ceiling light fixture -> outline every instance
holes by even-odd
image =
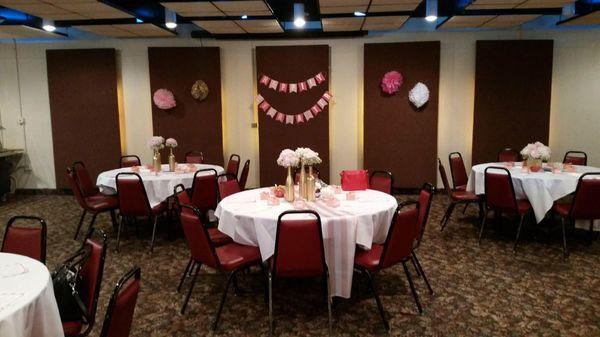
[[[54,21],[49,19],[43,19],[42,22],[42,27],[45,31],[52,32],[56,30],[56,28],[54,24]]]
[[[294,3],[293,11],[294,15],[294,23],[295,27],[300,28],[304,27],[306,23],[305,16],[304,8],[304,4],[302,3]]]
[[[245,20],[248,19],[248,15],[243,15],[242,14],[241,19]]]
[[[0,24],[1,24],[7,19],[2,16],[0,16]]]
[[[167,9],[165,9],[165,26],[170,29],[175,29],[177,26],[177,19],[176,14],[174,11]]]
[[[144,21],[142,19],[136,18],[136,23],[143,23]]]
[[[354,16],[361,17],[363,17],[367,15],[364,12],[356,11],[354,12]]]
[[[426,3],[426,15],[425,19],[429,22],[433,22],[437,20],[438,18],[438,0],[427,0]]]

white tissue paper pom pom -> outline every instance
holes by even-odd
[[[429,101],[429,91],[428,87],[424,84],[420,82],[419,82],[410,90],[409,95],[409,100],[413,103],[415,107],[420,108]]]

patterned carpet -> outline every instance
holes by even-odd
[[[600,239],[589,243],[587,234],[573,231],[569,237],[570,258],[566,261],[562,257],[560,231],[550,230],[540,231],[534,241],[532,221],[524,229],[521,243],[516,254],[511,251],[516,227],[508,218],[487,230],[481,246],[477,246],[476,207],[472,206],[464,216],[458,210],[444,232],[439,232],[439,221],[445,209],[446,198],[439,195],[434,198],[434,204],[419,257],[435,292],[433,296],[429,295],[422,279],[415,281],[424,307],[424,315],[418,316],[402,267],[398,266],[378,275],[380,293],[392,327],[391,336],[600,336]],[[148,255],[150,232],[143,230],[139,239],[132,232],[123,239],[120,254],[114,250],[114,239],[110,243],[98,311],[97,325],[92,335],[98,336],[110,294],[115,283],[128,269],[137,264],[142,268],[142,290],[135,315],[132,336],[198,336],[213,335],[209,329],[218,305],[224,280],[222,276],[205,271],[201,273],[185,315],[178,315],[183,296],[174,290],[189,257],[181,235],[172,241],[168,240],[164,230],[157,234],[157,243],[153,256]],[[71,196],[54,196],[18,196],[0,208],[0,230],[4,231],[5,224],[11,215],[25,214],[41,216],[48,221],[48,265],[51,270],[79,246],[72,236],[81,211]],[[319,280],[279,282],[274,289],[274,305],[277,336],[327,336],[327,311]],[[267,308],[263,300],[263,283],[258,268],[240,278],[241,294],[228,297],[219,329],[214,335],[231,336],[268,336]],[[340,336],[364,336],[385,335],[373,298],[368,297],[365,282],[354,282],[353,299],[337,301],[334,310],[334,334]],[[97,225],[114,238],[108,215],[101,215]]]

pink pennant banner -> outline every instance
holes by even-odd
[[[296,115],[295,116],[295,123],[297,124],[304,123],[304,118],[303,114],[298,114]]]
[[[313,113],[309,110],[308,110],[303,113],[303,114],[306,120],[307,121],[314,117],[312,114]]]
[[[256,102],[259,104],[261,104],[264,100],[265,99],[261,96],[263,95],[258,94],[256,98]]]
[[[329,102],[332,97],[332,95],[327,91],[323,94],[322,98]]]
[[[328,103],[325,99],[321,98],[317,103],[317,104],[321,109],[325,107]]]
[[[318,116],[329,103],[328,101],[333,97],[327,91],[310,109],[298,114],[287,114],[279,111],[270,105],[262,95],[257,95],[256,102],[260,102],[259,107],[269,117],[285,125],[291,125],[304,123],[317,116]]]
[[[293,126],[294,122],[294,116],[292,115],[286,115],[285,124],[292,124]]]
[[[274,118],[277,113],[279,113],[275,109],[271,107],[266,113],[266,114],[272,118]]]
[[[313,88],[314,87],[317,85],[316,80],[313,78],[311,78],[306,81],[308,85],[309,88]]]
[[[322,110],[318,105],[314,105],[310,110],[315,116],[319,114]]]
[[[315,87],[326,81],[325,73],[320,72],[319,73],[303,81],[296,83],[288,83],[276,80],[266,75],[260,75],[259,83],[269,88],[279,92],[286,93],[296,93],[306,91]]]

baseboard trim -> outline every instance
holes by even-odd
[[[71,195],[73,194],[71,190],[69,189],[39,189],[25,188],[23,189],[17,189],[15,192],[16,195]]]

